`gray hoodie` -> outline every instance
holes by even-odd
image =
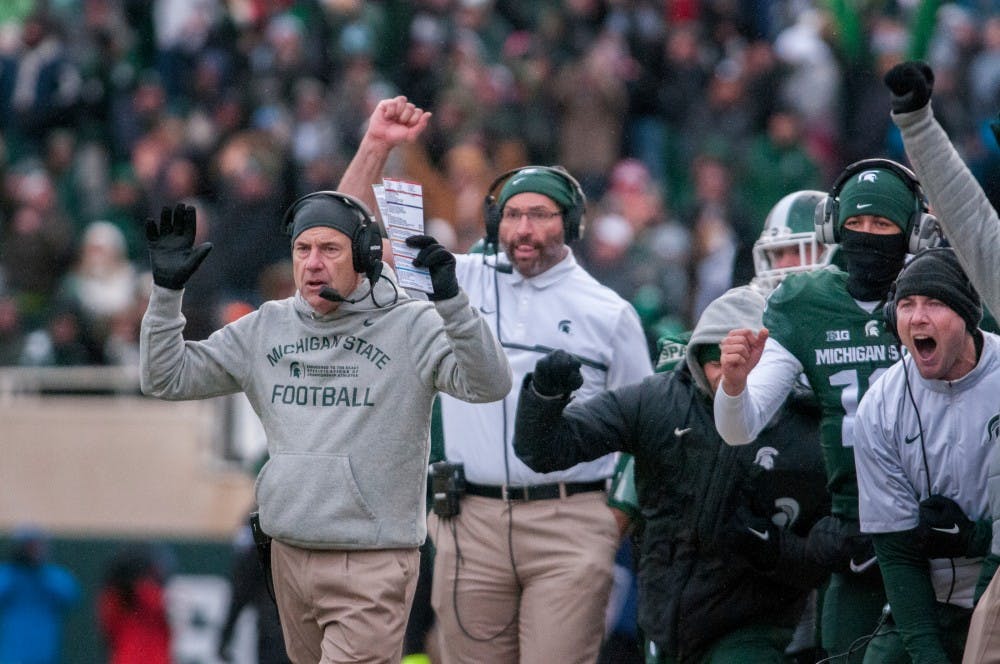
[[[748,286],[743,286],[728,290],[709,304],[702,313],[695,327],[688,345],[685,359],[699,389],[711,398],[713,393],[703,370],[697,359],[699,347],[712,344],[718,345],[732,329],[747,328],[757,332],[762,328],[762,315],[767,301],[758,289]]]
[[[147,394],[170,400],[203,398],[243,391],[260,418],[267,436],[269,459],[258,476],[256,490],[262,529],[273,537],[301,547],[323,549],[359,549],[413,547],[421,544],[426,536],[425,503],[431,405],[438,390],[471,402],[495,401],[505,396],[511,388],[511,373],[504,352],[463,291],[453,298],[432,303],[413,299],[397,286],[393,272],[387,266],[373,291],[380,308],[367,297],[356,303],[344,302],[329,315],[318,316],[299,294],[283,300],[265,302],[258,310],[214,332],[205,341],[185,341],[182,337],[181,292],[155,287],[141,327],[140,348],[141,388]],[[369,289],[365,278],[349,298],[361,298]]]

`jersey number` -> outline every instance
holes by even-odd
[[[863,391],[859,390],[859,378],[858,371],[854,369],[844,370],[832,374],[829,378],[830,384],[835,387],[842,387],[841,394],[841,404],[844,410],[842,423],[841,440],[844,447],[854,447],[853,432],[853,425],[859,400],[874,381],[886,371],[886,367],[881,367],[874,370],[868,378]]]

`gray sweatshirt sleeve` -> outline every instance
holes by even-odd
[[[198,399],[238,392],[242,387],[211,351],[213,344],[227,346],[235,353],[239,353],[234,340],[225,340],[230,334],[226,327],[218,331],[206,342],[184,341],[182,334],[186,322],[181,312],[182,292],[154,286],[147,310],[142,320],[140,332],[140,386],[143,393],[169,400]]]
[[[907,155],[928,199],[933,213],[938,219],[960,262],[991,312],[1000,312],[1000,273],[996,270],[1000,262],[1000,221],[984,192],[933,115],[932,104],[927,105],[915,112],[890,115],[900,129]]]
[[[415,361],[418,371],[425,382],[434,385],[436,389],[467,402],[480,403],[500,400],[510,392],[512,385],[512,373],[505,353],[485,321],[471,305],[465,292],[461,291],[455,297],[434,302],[434,309],[428,308],[420,324],[413,329]],[[435,308],[441,318],[433,321]],[[444,322],[442,335],[440,321]]]

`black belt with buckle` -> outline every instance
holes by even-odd
[[[606,480],[572,483],[558,483],[538,485],[514,486],[504,486],[482,485],[467,482],[465,490],[467,494],[483,497],[506,500],[526,501],[556,499],[586,492],[606,491]]]

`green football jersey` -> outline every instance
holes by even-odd
[[[762,319],[771,336],[798,359],[822,409],[820,433],[834,513],[857,519],[858,492],[855,469],[853,424],[858,403],[871,384],[901,356],[895,338],[885,325],[882,305],[870,313],[860,307],[846,289],[847,274],[839,269],[789,275],[769,299]]]

